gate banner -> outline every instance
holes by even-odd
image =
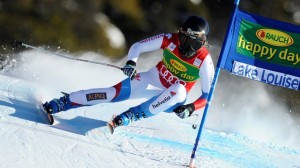
[[[295,90],[300,90],[300,26],[295,25],[253,14],[247,13],[238,9],[235,16],[232,20],[233,23],[231,29],[227,38],[232,38],[225,46],[228,52],[222,56],[222,60],[220,60],[220,67],[234,74],[262,82]]]

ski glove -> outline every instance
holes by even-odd
[[[137,72],[136,71],[136,63],[134,61],[130,60],[129,61],[128,60],[126,64],[122,69],[123,73],[127,76],[130,77],[130,78],[132,81],[135,77]]]
[[[189,117],[193,112],[194,112],[195,108],[193,103],[185,105],[181,105],[179,106],[173,110],[178,117],[182,119]]]

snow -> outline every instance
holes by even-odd
[[[99,25],[103,26],[104,28],[105,34],[106,32],[106,37],[108,38],[110,45],[111,46],[115,48],[120,48],[124,46],[125,46],[125,37],[121,30],[116,26],[110,22],[109,17],[102,13],[98,13],[95,17],[95,19]]]
[[[153,117],[135,122],[130,126],[117,128],[114,135],[110,135],[105,125],[112,115],[121,113],[132,105],[137,104],[144,100],[134,101],[128,101],[110,104],[102,104],[74,109],[53,115],[56,121],[52,126],[46,125],[37,108],[39,102],[61,96],[60,91],[70,92],[75,90],[111,86],[126,77],[117,69],[56,57],[55,53],[50,54],[34,51],[28,51],[16,56],[14,60],[10,61],[2,71],[0,77],[0,168],[31,168],[35,167],[78,168],[93,168],[122,167],[126,168],[143,167],[185,167],[189,162],[198,129],[192,129],[192,125],[195,121],[199,124],[201,118],[196,115],[184,120],[179,119],[175,114],[161,113]],[[242,113],[227,116],[209,111],[207,122],[200,141],[195,162],[196,167],[209,168],[251,168],[255,167],[264,168],[300,168],[299,131],[289,124],[292,120],[287,117],[281,117],[288,123],[280,122],[283,129],[265,119],[253,118],[260,115],[252,115],[240,121]],[[95,53],[86,53],[80,56],[84,59],[99,60],[109,63],[109,59],[101,58]],[[257,136],[251,127],[259,120],[259,135]],[[121,67],[125,60],[110,63]],[[223,122],[219,118],[231,118],[232,124],[227,121]],[[281,132],[293,130],[291,137]],[[245,116],[249,116],[248,108],[243,108]],[[214,97],[215,102],[222,102],[220,98]],[[148,62],[146,69],[152,66]],[[202,110],[196,113],[202,116]],[[224,102],[223,106],[231,106]],[[160,58],[152,57],[153,61]]]

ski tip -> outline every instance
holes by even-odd
[[[48,113],[47,115],[48,119],[50,125],[53,125],[54,121],[54,119],[52,115]]]
[[[114,133],[114,129],[115,129],[113,125],[111,124],[113,123],[107,122],[107,127],[110,133],[113,134]]]
[[[109,122],[107,122],[107,127],[111,134],[113,134],[116,127],[116,126],[113,121],[116,116],[115,114],[114,114]]]
[[[42,111],[47,124],[52,125],[53,125],[54,121],[54,119],[52,115],[46,111],[43,105],[44,104],[39,104],[39,107],[37,107],[41,110],[39,111]]]

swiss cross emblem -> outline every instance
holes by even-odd
[[[202,61],[200,59],[196,58],[193,64],[194,65],[198,67],[201,65]]]
[[[176,46],[175,44],[171,42],[168,46],[167,48],[171,50],[171,51],[175,51],[173,50],[177,47]]]

